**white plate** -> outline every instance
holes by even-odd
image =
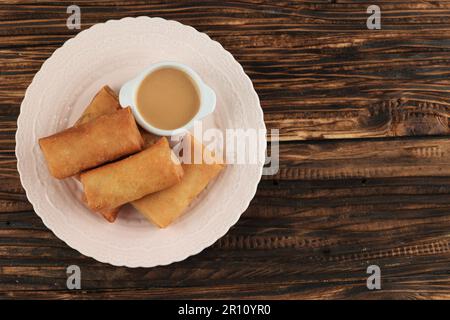
[[[162,230],[149,223],[130,207],[125,208],[115,223],[111,224],[89,211],[81,202],[81,188],[74,179],[56,180],[50,176],[37,142],[39,138],[55,133],[72,125],[95,94],[103,85],[108,84],[117,91],[123,83],[134,76],[149,64],[164,60],[177,61],[191,66],[217,94],[217,108],[212,118],[207,120],[222,130],[226,128],[246,128],[265,129],[263,116],[258,97],[249,79],[237,61],[216,41],[188,26],[158,18],[139,17],[113,20],[93,26],[69,40],[46,61],[27,90],[21,107],[16,138],[16,153],[21,181],[30,202],[47,227],[70,246],[85,255],[114,265],[133,267],[149,267],[167,264],[185,259],[211,245],[228,231],[237,221],[253,197],[262,173],[262,165],[229,165],[176,223]]]

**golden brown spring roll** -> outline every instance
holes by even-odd
[[[108,222],[112,222],[111,223],[115,221],[119,213],[121,207],[116,207],[118,208],[108,209],[102,210],[97,213],[100,213]],[[147,148],[152,145],[160,139],[161,138],[142,129],[140,129],[140,131],[144,141],[144,148]]]
[[[150,147],[140,152],[125,159],[82,173],[80,178],[83,185],[86,199],[88,205],[93,211],[105,210],[117,207],[131,201],[141,198],[146,195],[167,188],[180,181],[183,175],[183,170],[178,160],[170,148],[167,139],[163,137]]]
[[[46,159],[51,174],[56,178],[60,179],[72,176],[84,170],[95,167],[109,161],[115,160],[123,156],[131,154],[141,150],[143,145],[143,141],[133,116],[129,108],[119,110],[114,113],[101,116],[91,121],[77,127],[72,127],[53,135],[39,140],[39,143]]]
[[[78,126],[85,123],[90,121],[100,116],[105,114],[109,114],[121,109],[117,94],[108,86],[104,86],[94,97],[74,126]],[[109,222],[114,222],[119,214],[120,207],[111,209],[103,210],[98,212]],[[144,147],[146,148],[156,142],[160,138],[139,128],[144,141]]]
[[[176,184],[171,187],[155,193],[150,194],[140,199],[133,201],[132,205],[149,220],[161,228],[167,227],[170,224],[182,214],[193,200],[204,190],[211,180],[214,179],[224,166],[218,161],[198,164],[182,164],[184,175],[180,183]],[[201,148],[202,152],[208,152],[201,143],[197,142],[192,136],[188,136],[192,148],[196,147]],[[207,153],[210,159],[214,159],[211,153]],[[190,161],[193,163],[193,157]],[[192,157],[194,153],[191,151]]]
[[[94,97],[86,108],[81,116],[73,126],[78,126],[88,122],[100,116],[107,114],[113,113],[121,108],[118,98],[116,94],[110,87],[106,85],[100,89]],[[105,219],[111,223],[115,221],[117,217],[120,210],[120,206],[119,208],[114,208],[110,210],[104,210],[99,212]]]
[[[103,86],[94,97],[86,108],[81,116],[73,126],[78,126],[88,122],[100,116],[107,114],[113,113],[121,108],[118,98],[115,92],[108,86]]]
[[[144,148],[147,148],[152,145],[160,139],[161,138],[142,129],[140,129],[140,131],[144,141]],[[115,221],[119,213],[121,207],[117,207],[119,208],[108,209],[100,211],[99,212],[107,221],[111,223]]]

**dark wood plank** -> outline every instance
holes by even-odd
[[[105,9],[102,1],[81,1],[83,29],[102,21],[141,14],[176,19],[206,32],[233,53],[251,77],[261,98],[268,127],[280,130],[281,139],[287,141],[308,139],[377,137],[448,134],[449,99],[448,88],[450,40],[442,30],[446,27],[442,20],[450,14],[450,3],[443,2],[438,6],[431,3],[382,2],[383,18],[383,29],[378,31],[366,31],[366,4],[356,3],[262,3],[257,4],[238,2],[194,2],[166,4],[148,4],[141,1],[121,2],[121,7]],[[47,2],[43,5],[24,4],[18,5],[13,2],[0,7],[0,31],[0,57],[1,61],[0,82],[0,115],[17,115],[24,91],[44,60],[59,46],[77,32],[65,27],[67,2]]]
[[[450,168],[448,164],[450,160],[450,144],[447,137],[380,140],[375,139],[327,141],[317,142],[288,143],[280,145],[280,170],[275,177],[271,176],[263,177],[270,179],[315,180],[327,180],[357,178],[402,177],[420,176],[424,177],[431,176],[450,176]]]
[[[359,180],[347,180],[345,187],[340,181],[326,182],[308,182],[281,181],[276,185],[269,181],[263,181],[254,202],[235,227],[212,247],[198,255],[170,267],[128,269],[108,266],[82,256],[54,237],[42,224],[33,212],[0,214],[0,269],[2,274],[0,295],[7,297],[45,296],[56,297],[82,296],[82,293],[70,292],[65,288],[66,267],[72,263],[82,267],[83,287],[90,297],[137,297],[166,297],[217,298],[230,297],[241,298],[335,298],[353,297],[358,298],[416,298],[445,296],[449,294],[448,264],[450,260],[448,202],[450,187],[450,178],[430,178],[426,186],[419,178],[372,180],[363,186]],[[366,269],[369,264],[377,264],[382,268],[383,288],[382,292],[370,292],[365,287]],[[225,258],[228,262],[217,267]]]

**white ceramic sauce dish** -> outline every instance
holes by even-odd
[[[197,73],[189,67],[183,64],[176,62],[160,62],[151,65],[134,78],[125,83],[120,89],[119,100],[122,107],[130,106],[137,122],[142,127],[149,132],[162,136],[171,136],[184,134],[192,126],[194,122],[202,119],[214,111],[216,104],[216,95],[212,88],[211,88],[205,84]],[[141,114],[137,106],[136,99],[138,90],[143,80],[151,73],[162,68],[174,68],[184,72],[190,77],[197,88],[200,100],[199,109],[192,119],[181,127],[171,130],[161,129],[154,126],[147,122]]]

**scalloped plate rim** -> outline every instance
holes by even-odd
[[[207,239],[202,239],[201,244],[198,249],[191,252],[187,252],[177,258],[168,259],[159,263],[150,264],[124,261],[125,262],[114,261],[95,256],[83,248],[79,248],[73,243],[72,239],[66,239],[60,230],[51,226],[45,215],[41,213],[37,204],[34,200],[31,192],[26,185],[26,177],[24,176],[22,159],[20,157],[20,146],[18,142],[24,126],[24,118],[23,111],[25,103],[29,98],[30,93],[34,83],[40,78],[47,65],[52,62],[52,58],[70,44],[75,42],[79,36],[102,25],[105,26],[112,23],[121,23],[130,20],[151,20],[155,22],[168,23],[174,23],[193,30],[202,36],[207,37],[209,41],[213,42],[222,52],[232,58],[239,67],[245,79],[253,90],[250,93],[258,104],[259,121],[262,129],[266,129],[264,121],[264,117],[259,98],[254,88],[251,80],[245,72],[242,66],[236,60],[231,53],[224,49],[220,43],[210,38],[206,33],[202,33],[191,26],[186,25],[174,20],[168,20],[158,17],[138,16],[140,17],[126,17],[119,19],[113,19],[100,23],[95,24],[84,30],[66,41],[52,53],[50,57],[44,61],[40,68],[34,76],[32,81],[27,88],[22,102],[20,108],[20,112],[17,121],[17,130],[15,136],[16,141],[15,152],[17,160],[17,167],[21,183],[25,191],[27,197],[32,205],[35,212],[41,219],[46,227],[53,232],[56,236],[70,247],[74,249],[83,255],[94,259],[103,263],[107,263],[116,266],[124,266],[132,268],[143,267],[147,268],[151,267],[168,265],[172,263],[182,261],[191,256],[198,254],[213,244],[227,233],[232,226],[236,224],[242,214],[248,207],[255,194],[262,175],[262,164],[259,168],[259,180],[253,185],[251,198],[247,199],[239,209],[241,213],[235,216],[229,225],[221,230],[222,231],[213,238]]]

